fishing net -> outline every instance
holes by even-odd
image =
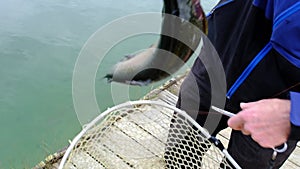
[[[158,169],[193,168],[234,168],[229,163],[235,163],[228,153],[223,152],[212,143],[212,139],[206,130],[197,125],[186,113],[172,106],[157,102],[149,101],[137,101],[116,106],[104,112],[84,128],[74,139],[67,151],[60,165],[61,168],[74,168],[125,169],[129,168],[146,169]]]

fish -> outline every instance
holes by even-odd
[[[164,79],[176,72],[178,70],[187,62],[194,52],[199,44],[201,39],[199,33],[193,30],[196,28],[207,34],[208,30],[207,21],[203,10],[200,4],[200,0],[164,0],[162,15],[163,18],[162,23],[160,37],[157,43],[150,45],[149,48],[133,54],[126,55],[124,59],[115,64],[109,73],[107,73],[105,77],[108,82],[116,82],[134,85],[144,86]],[[180,39],[186,39],[183,43]],[[173,37],[181,37],[179,38],[175,38]]]

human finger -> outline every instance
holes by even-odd
[[[249,127],[248,123],[244,123],[242,129],[241,127],[241,132],[245,135],[251,135],[251,132],[249,131],[251,131]]]
[[[251,133],[247,130],[243,128],[242,127],[241,132],[245,135],[250,135]]]
[[[246,103],[242,102],[240,104],[241,109],[246,109],[250,107],[253,107],[251,106],[258,104],[255,102],[250,102]]]
[[[241,117],[238,113],[237,115],[230,118],[229,119],[227,123],[228,123],[228,126],[235,130],[241,130],[243,129],[244,121],[242,117],[242,115]]]

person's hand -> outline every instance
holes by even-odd
[[[263,147],[268,148],[273,148],[282,144],[286,142],[288,138],[290,131],[291,126],[290,125],[290,101],[281,99],[266,99],[255,102],[245,103],[241,103],[240,105],[242,109],[237,115],[230,118],[228,122],[229,127],[235,130],[241,130],[243,134],[247,135],[251,135],[252,139],[254,140]]]

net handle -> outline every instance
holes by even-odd
[[[131,101],[120,104],[108,109],[99,115],[93,120],[85,126],[82,130],[72,141],[66,151],[61,161],[58,169],[63,169],[63,167],[67,160],[72,150],[83,135],[91,128],[100,120],[106,117],[108,114],[121,108],[138,105],[155,105],[164,107],[174,111],[178,113],[183,116],[196,127],[197,127],[206,138],[208,139],[212,136],[208,133],[208,131],[203,128],[190,116],[184,111],[174,106],[169,105],[161,101],[143,100],[140,100],[136,101]],[[224,153],[224,150],[221,150],[229,161],[238,169],[240,169],[240,168],[229,154],[230,153]]]

